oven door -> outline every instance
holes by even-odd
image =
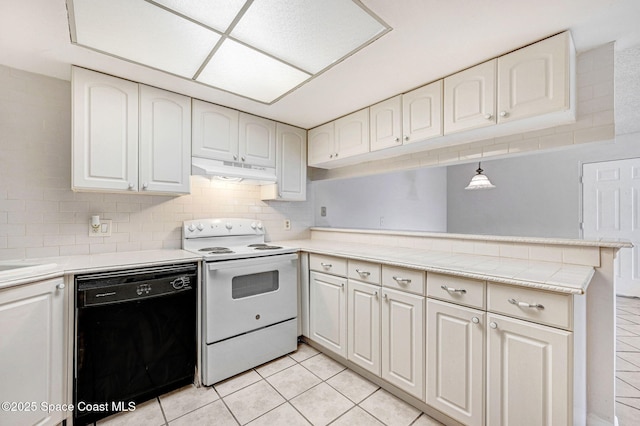
[[[297,254],[285,254],[253,258],[207,263],[204,278],[204,298],[206,305],[204,311],[204,325],[207,345],[235,336],[297,317]]]

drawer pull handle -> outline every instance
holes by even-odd
[[[360,269],[355,269],[356,272],[362,277],[366,277],[370,276],[370,272],[366,271],[358,270]]]
[[[411,279],[403,278],[395,276],[391,277],[399,284],[409,284],[411,283]]]
[[[446,291],[451,293],[455,293],[466,294],[466,290],[464,289],[458,289],[450,287],[445,286],[447,285],[442,285],[441,288],[442,289]]]
[[[320,263],[322,267],[327,268],[331,268],[332,266],[332,264],[324,263],[322,262]]]
[[[540,310],[544,310],[544,306],[540,304],[532,304],[524,302],[519,302],[516,300],[512,298],[513,299],[508,299],[508,302],[514,305],[516,305],[523,308],[535,308]]]

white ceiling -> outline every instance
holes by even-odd
[[[266,105],[74,45],[70,41],[65,0],[0,0],[0,64],[63,79],[70,80],[70,64],[74,64],[191,96],[305,128],[310,128],[381,100],[416,87],[561,31],[571,29],[578,52],[614,41],[618,51],[640,43],[640,0],[363,0],[362,3],[392,27],[392,31],[274,104]]]

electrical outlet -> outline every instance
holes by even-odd
[[[322,206],[321,208],[321,212],[320,213],[322,217],[325,217],[327,215],[327,211],[326,207]]]
[[[110,237],[112,228],[112,220],[106,220],[102,219],[100,222],[100,226],[95,230],[89,223],[89,237]]]
[[[291,230],[291,223],[290,219],[285,219],[284,222],[284,229],[287,230]]]

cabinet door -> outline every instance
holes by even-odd
[[[380,355],[380,287],[348,279],[348,333],[348,359],[367,370],[379,376],[381,372]]]
[[[402,95],[403,139],[404,144],[416,142],[443,134],[442,127],[442,79],[435,82],[411,91]]]
[[[562,330],[488,313],[487,372],[487,424],[492,426],[509,425],[525,426],[530,425],[569,425],[573,423],[572,418],[573,403],[571,398],[573,378],[572,351],[572,334]]]
[[[120,190],[137,190],[138,186],[138,84],[73,66],[72,70],[73,134],[72,151],[73,189]]]
[[[498,58],[498,109],[499,113],[498,122],[503,122],[566,109],[570,108],[569,59],[573,47],[570,34],[565,32]]]
[[[309,130],[308,135],[308,165],[314,167],[331,160],[335,154],[334,141],[334,121]]]
[[[64,303],[64,290],[60,288],[64,280],[59,278],[2,290],[0,290],[0,327],[2,338],[0,342],[0,375],[2,382],[0,389],[0,401],[23,403],[37,402],[35,409],[15,411],[0,411],[0,424],[13,425],[23,424],[56,425],[66,418],[67,412],[42,410],[40,403],[55,404],[71,403],[66,398],[66,345]]]
[[[238,150],[239,111],[193,99],[192,104],[192,155],[196,157],[206,158],[225,161],[239,161]]]
[[[189,97],[140,84],[140,136],[139,171],[140,191],[148,191],[168,193],[189,193],[190,185],[191,155],[191,101]]]
[[[352,156],[369,152],[370,148],[369,127],[369,112],[367,108],[350,114],[335,121],[335,149],[334,160]]]
[[[420,399],[424,399],[424,297],[387,289],[382,289],[383,298],[382,307],[382,378],[410,394]]]
[[[371,142],[370,150],[374,151],[390,147],[402,145],[402,97],[399,95],[392,98],[371,106],[369,109],[370,133]]]
[[[277,143],[276,148],[276,168],[278,192],[278,199],[298,201],[304,201],[306,198],[306,182],[307,174],[306,170],[307,146],[307,132],[303,129],[298,128],[280,123],[277,123],[276,130]]]
[[[239,154],[241,162],[253,165],[275,168],[276,164],[276,123],[270,120],[244,113],[240,113],[239,142]]]
[[[446,134],[488,126],[496,123],[495,115],[496,105],[496,60],[494,59],[455,74],[444,79],[444,133]]]
[[[346,347],[347,342],[346,325],[346,279],[321,273],[310,272],[310,338],[328,349],[346,358],[347,354]]]
[[[460,422],[470,426],[484,424],[484,370],[485,312],[448,303],[427,299],[426,403]]]

